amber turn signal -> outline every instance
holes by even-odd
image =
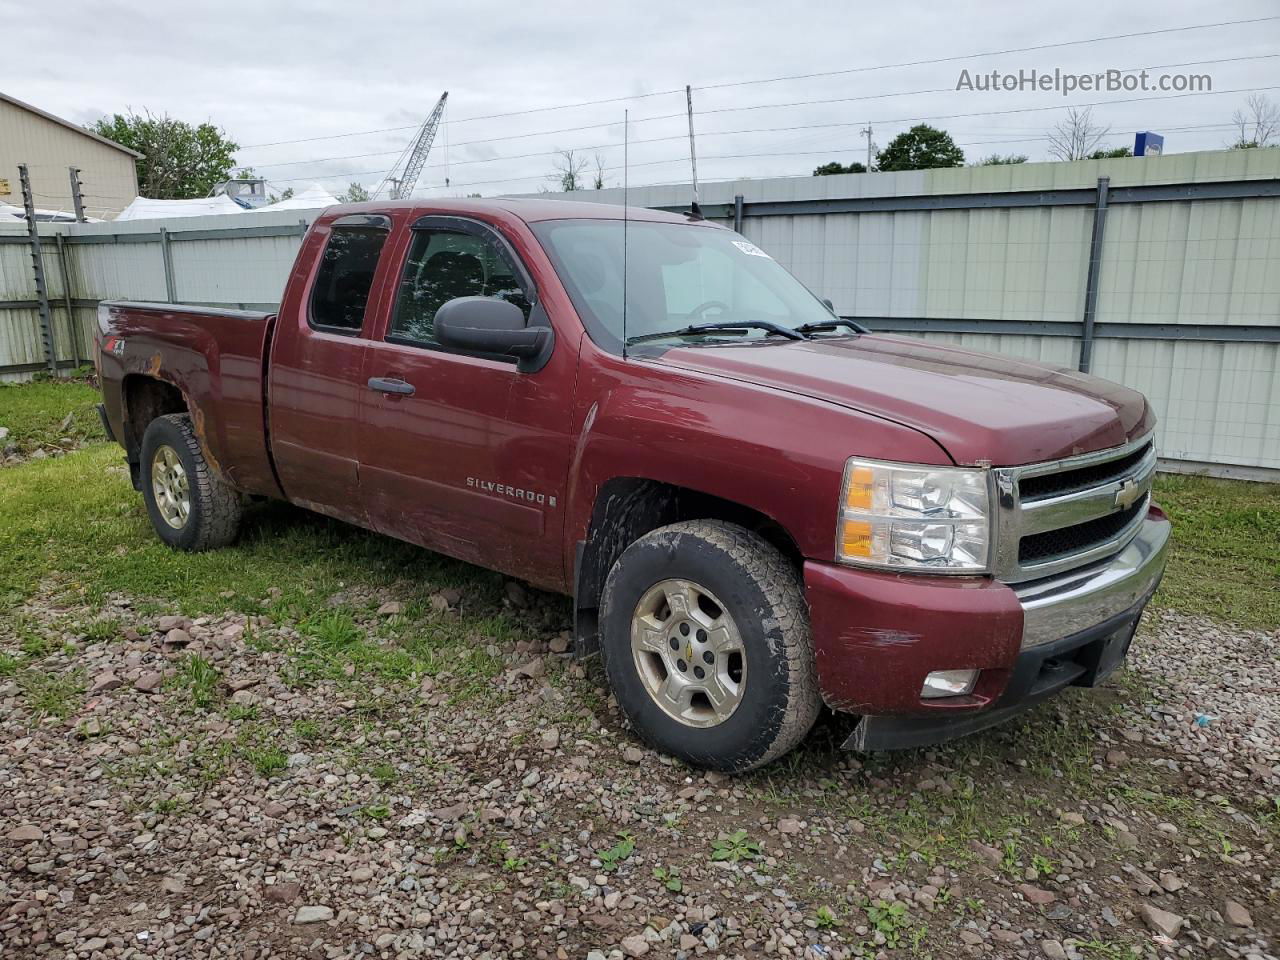
[[[872,553],[872,526],[870,522],[846,519],[842,521],[841,544],[841,554],[847,557],[870,557]]]
[[[874,476],[873,470],[868,467],[854,467],[849,472],[847,484],[845,504],[846,508],[858,510],[870,510],[872,506],[872,496]]]

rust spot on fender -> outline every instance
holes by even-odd
[[[154,377],[158,377],[161,367],[162,360],[160,352],[156,352],[148,359],[146,370],[147,374]]]
[[[193,428],[205,459],[208,465],[215,473],[225,476],[217,460],[211,451],[210,445],[207,440],[206,425],[206,419],[204,413],[199,408],[189,404]]]

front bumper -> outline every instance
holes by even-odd
[[[830,707],[863,716],[847,747],[868,750],[893,749],[939,742],[999,723],[1069,685],[1093,685],[1121,663],[1141,614],[1163,575],[1171,526],[1161,512],[1153,507],[1134,540],[1110,560],[1040,581],[1012,586],[986,578],[957,578],[886,574],[824,564],[806,563],[805,574],[821,690]],[[974,669],[982,671],[971,695],[922,700],[923,679],[932,671]]]

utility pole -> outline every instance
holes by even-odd
[[[51,373],[56,375],[57,369],[52,321],[34,202],[28,171],[26,164],[19,164],[20,185],[31,250],[43,350],[47,367]]]
[[[860,130],[860,134],[866,137],[867,141],[867,151],[866,168],[869,173],[872,169],[873,151],[873,132],[871,124],[869,122],[868,125]]]
[[[82,186],[79,175],[81,169],[75,166],[69,166],[69,177],[75,217],[78,222],[85,222],[86,218],[84,212]]]

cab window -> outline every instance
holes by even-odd
[[[457,297],[478,296],[502,299],[519,306],[528,322],[531,304],[511,257],[494,238],[477,233],[433,227],[416,229],[402,275],[388,338],[435,346],[434,317],[444,303]]]
[[[361,329],[379,257],[388,232],[382,228],[334,226],[320,260],[310,299],[310,321],[313,326],[344,332],[355,333]]]

